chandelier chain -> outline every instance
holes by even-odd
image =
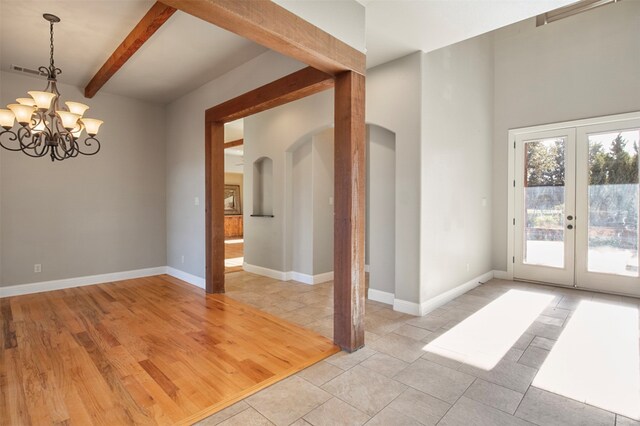
[[[53,28],[54,24],[53,22],[50,22],[50,63],[51,69],[55,69],[54,60],[54,32]]]

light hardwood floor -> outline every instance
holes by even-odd
[[[329,339],[222,295],[205,295],[203,291],[168,276],[162,276],[0,299],[0,425],[31,424],[177,424],[194,422],[339,351]]]

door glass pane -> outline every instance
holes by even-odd
[[[640,130],[635,130],[589,135],[589,176],[588,201],[589,207],[588,230],[588,271],[597,272],[628,276],[638,276],[638,149]]]
[[[566,142],[565,138],[552,138],[548,139],[525,142],[525,159],[524,198],[525,208],[524,247],[523,260],[526,264],[547,266],[560,268],[564,268],[564,247],[565,243],[564,228],[565,204],[565,150]]]

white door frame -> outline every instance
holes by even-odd
[[[515,145],[517,136],[526,133],[558,130],[575,127],[612,123],[620,122],[635,119],[640,119],[640,111],[626,113],[562,122],[511,129],[508,132],[507,146],[508,148],[508,178],[506,183],[508,196],[507,229],[507,279],[513,279],[514,275],[515,237],[515,226],[513,225],[515,218],[515,190],[514,186],[515,178]]]

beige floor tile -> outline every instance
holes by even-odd
[[[449,411],[444,417],[438,425],[441,426],[500,426],[531,426],[530,423],[514,417],[501,411],[470,399],[463,396]]]
[[[428,335],[432,333],[432,332],[426,329],[413,326],[406,324],[404,324],[392,332],[416,340],[421,340]]]
[[[321,386],[330,380],[336,377],[345,371],[325,361],[321,361],[296,374],[317,386]]]
[[[279,426],[282,425],[288,425],[331,398],[328,393],[299,377],[293,376],[249,397],[245,401],[272,422]]]
[[[640,421],[636,421],[619,415],[617,416],[616,417],[616,426],[640,426]]]
[[[460,367],[461,363],[459,361],[427,351],[425,351],[421,358],[427,360],[431,361],[449,368],[456,370]]]
[[[541,314],[541,316],[540,314],[536,320],[536,321],[544,324],[557,326],[562,327],[565,321],[565,319],[559,318],[554,317]]]
[[[549,350],[550,351],[556,342],[556,340],[553,340],[538,336],[536,336],[533,340],[530,345],[533,346],[543,349]]]
[[[360,366],[355,366],[350,370],[332,380],[321,388],[371,416],[374,415],[388,404],[405,390],[406,386],[377,373]]]
[[[518,361],[518,363],[532,367],[538,369],[542,366],[550,351],[534,346],[530,345],[520,358]]]
[[[524,351],[530,344],[535,337],[535,335],[530,333],[523,333],[523,334],[512,346],[512,348],[520,349]]]
[[[291,424],[290,426],[308,426],[311,424],[306,421],[307,420],[302,419],[298,419],[298,420]]]
[[[273,426],[273,423],[271,422],[254,409],[252,408],[248,408],[240,413],[218,424],[220,426]]]
[[[518,417],[540,425],[569,426],[579,425],[602,426],[613,426],[615,422],[615,415],[606,411],[548,392],[532,387],[527,392],[515,415]]]
[[[503,359],[512,361],[517,362],[520,358],[524,352],[525,351],[521,349],[517,349],[512,347],[505,355]]]
[[[419,391],[410,387],[391,403],[389,407],[425,425],[436,425],[449,409],[451,405],[441,400]]]
[[[547,338],[553,340],[557,340],[562,332],[563,328],[558,326],[550,325],[541,323],[535,320],[528,329],[526,333]]]
[[[529,366],[523,365],[511,360],[503,359],[492,369],[488,371],[465,364],[460,365],[459,371],[467,373],[487,381],[513,390],[522,393],[526,391],[536,375],[537,370]]]
[[[196,426],[213,426],[218,424],[223,421],[232,417],[250,408],[250,406],[245,401],[240,401],[204,419],[196,424]]]
[[[378,353],[364,360],[360,365],[366,368],[374,371],[387,377],[392,377],[399,372],[408,366],[409,364],[394,357],[382,353]]]
[[[416,317],[405,322],[408,324],[417,327],[426,329],[430,331],[436,331],[441,327],[447,324],[451,319],[445,316],[433,316],[430,314],[422,317]]]
[[[366,426],[420,426],[423,424],[418,422],[412,418],[390,407],[386,407],[372,418],[369,422],[366,423]]]
[[[419,359],[394,377],[398,381],[449,403],[454,403],[466,390],[474,380],[473,376],[452,369],[423,359]]]
[[[424,343],[410,338],[393,333],[390,333],[372,342],[367,346],[378,352],[384,353],[409,363],[415,361],[423,355],[424,351],[423,349],[425,345]]]
[[[349,426],[360,426],[367,422],[371,417],[337,398],[332,398],[303,417],[305,420],[314,426],[332,426],[336,425]]]
[[[326,363],[327,362],[344,370],[347,370],[357,365],[377,352],[373,350],[367,346],[359,350],[352,353],[340,352],[326,359]]]
[[[480,379],[477,379],[467,390],[464,395],[469,398],[481,403],[511,414],[514,414],[518,406],[524,395],[504,387],[487,382]]]

